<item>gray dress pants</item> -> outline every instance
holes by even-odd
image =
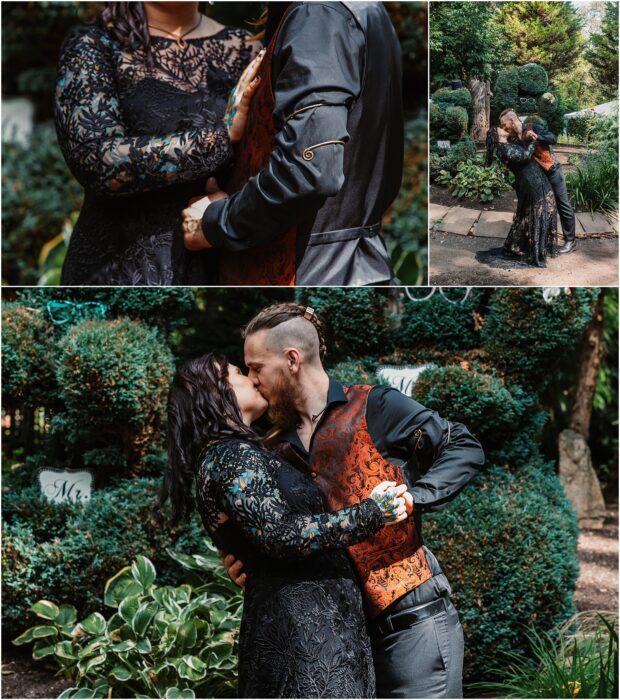
[[[561,165],[558,163],[549,171],[545,171],[554,193],[564,235],[566,241],[570,241],[575,239],[575,214],[568,195],[566,182]]]
[[[371,621],[371,637],[377,685],[377,698],[462,698],[462,675],[464,646],[463,633],[456,608],[449,600],[451,589],[434,556],[425,548],[431,569],[439,572],[426,582],[393,604],[381,617],[382,622],[412,608],[444,598],[446,602],[445,608],[434,615],[420,620],[405,629],[379,634]]]

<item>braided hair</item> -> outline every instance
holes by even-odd
[[[228,382],[228,361],[225,357],[209,353],[198,358],[187,361],[179,370],[169,391],[167,408],[168,460],[156,513],[161,522],[163,505],[170,499],[172,510],[172,524],[188,519],[195,507],[192,490],[194,480],[201,456],[208,444],[215,440],[240,438],[261,445],[261,438],[250,428],[244,424],[234,393]]]
[[[322,363],[326,355],[327,349],[324,334],[323,323],[313,309],[294,303],[286,302],[272,305],[264,309],[254,316],[246,326],[243,331],[243,338],[259,331],[272,329],[285,322],[297,318],[303,318],[309,321],[314,327],[317,333],[319,342],[319,357]]]

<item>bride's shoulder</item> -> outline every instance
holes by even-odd
[[[82,53],[94,50],[107,49],[111,48],[112,44],[112,40],[110,35],[104,27],[98,23],[90,23],[76,26],[67,34],[63,42],[60,53],[62,54],[73,53]]]

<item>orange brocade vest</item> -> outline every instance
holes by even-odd
[[[243,138],[237,146],[233,171],[225,189],[230,194],[237,192],[254,176],[267,166],[270,155],[274,149],[277,132],[273,116],[275,100],[271,84],[271,63],[275,43],[280,26],[267,47],[258,73],[261,81],[252,99],[247,125]],[[280,285],[289,286],[295,284],[296,266],[296,226],[266,243],[241,252],[222,251],[220,259],[220,282],[225,285],[267,285],[271,286]]]
[[[366,405],[371,386],[354,385],[344,389],[349,402],[330,409],[328,420],[318,428],[313,438],[310,460],[310,469],[319,488],[324,494],[329,510],[337,510],[369,496],[374,487],[383,481],[404,482],[402,469],[388,462],[377,449],[369,433],[366,420]],[[423,549],[420,534],[414,518],[410,517],[403,522],[383,529],[369,539],[347,548],[360,577],[370,614],[374,617],[396,600],[430,578],[432,574]]]

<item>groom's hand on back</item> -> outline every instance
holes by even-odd
[[[212,247],[202,232],[202,218],[206,210],[211,203],[215,201],[228,198],[228,194],[220,190],[216,178],[208,178],[206,185],[207,196],[197,197],[191,199],[187,208],[182,211],[182,224],[184,239],[184,245],[189,250],[200,250]]]

